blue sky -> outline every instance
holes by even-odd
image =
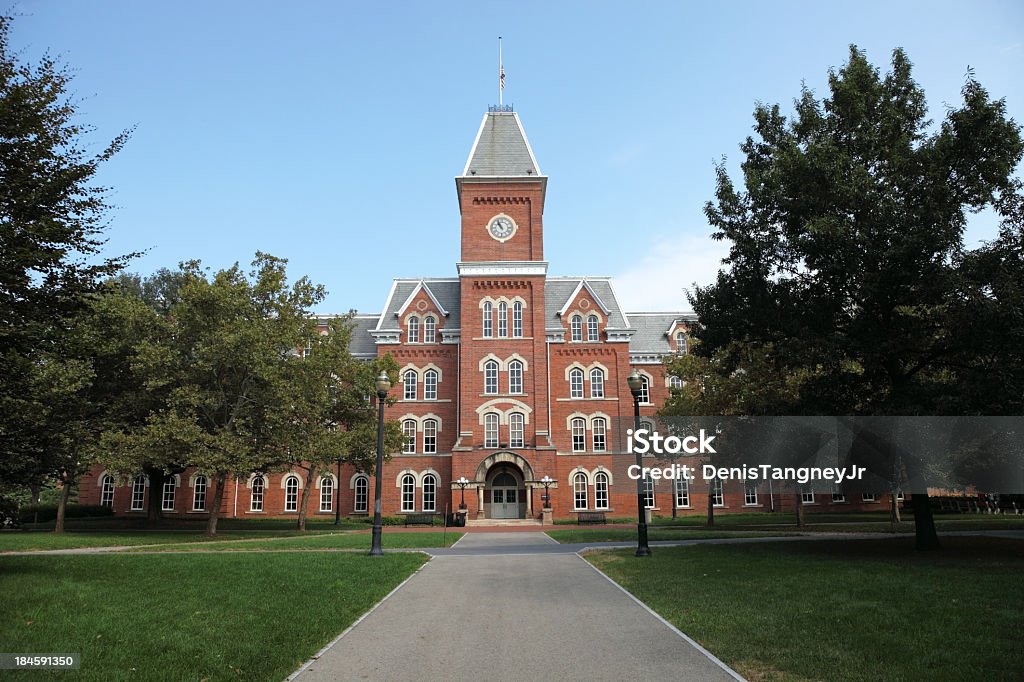
[[[957,101],[968,65],[993,96],[1005,98],[1012,117],[1024,122],[1024,4],[1017,2],[733,2],[513,2],[174,2],[21,0],[10,8],[16,15],[11,41],[28,61],[47,51],[74,68],[81,121],[96,128],[88,140],[97,151],[123,128],[136,127],[128,147],[103,168],[99,181],[113,188],[108,247],[111,254],[148,249],[131,269],[144,273],[196,257],[214,269],[250,261],[257,248],[290,260],[290,274],[325,284],[330,292],[319,312],[379,311],[393,277],[452,276],[459,256],[459,217],[453,177],[461,171],[484,110],[497,99],[497,40],[504,36],[505,102],[515,105],[549,185],[544,224],[550,274],[613,275],[623,304],[632,310],[686,309],[683,287],[711,280],[725,247],[710,240],[702,205],[713,196],[713,164],[724,155],[735,170],[756,102],[780,103],[787,112],[803,81],[823,95],[829,68],[841,66],[854,42],[884,71],[894,46],[907,50],[936,121]],[[969,243],[994,235],[994,219],[981,215],[968,230]]]

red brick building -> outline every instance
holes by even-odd
[[[625,471],[634,458],[625,451],[623,430],[632,425],[633,403],[626,379],[634,368],[646,379],[640,412],[652,416],[668,395],[674,379],[664,374],[663,357],[686,351],[688,324],[696,318],[687,313],[624,312],[608,277],[550,277],[544,256],[543,217],[548,178],[542,173],[516,113],[504,109],[485,114],[456,187],[461,214],[461,257],[452,278],[395,279],[380,314],[356,316],[352,353],[368,359],[391,353],[400,366],[400,381],[391,391],[397,402],[386,410],[386,418],[399,421],[407,438],[402,452],[394,454],[383,470],[383,514],[388,515],[456,510],[464,497],[470,518],[539,518],[546,476],[556,519],[581,511],[604,511],[610,516],[636,516],[637,488]],[[222,512],[227,516],[295,514],[304,479],[297,472],[271,475],[248,475],[228,484]],[[310,514],[366,514],[372,511],[372,475],[343,468],[340,482],[332,472],[319,479],[310,503]],[[116,512],[143,512],[150,492],[144,475],[129,486],[119,487],[102,471],[84,479],[80,496],[84,502],[112,504]],[[206,478],[189,472],[170,479],[159,493],[166,513],[203,514],[212,495]],[[709,489],[702,483],[675,485],[658,480],[646,498],[655,514],[704,513]],[[765,486],[727,486],[712,493],[717,507],[726,512],[791,508],[795,501]],[[823,490],[806,493],[804,503],[840,507],[847,503],[841,495]],[[873,499],[856,499],[855,506],[877,504]]]

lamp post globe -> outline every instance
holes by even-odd
[[[635,556],[640,557],[650,556],[651,552],[648,542],[648,530],[646,520],[645,490],[644,489],[645,479],[642,475],[637,478],[638,544]],[[634,407],[634,431],[639,430],[641,425],[640,418],[640,399],[643,390],[644,380],[635,368],[626,381],[633,397]],[[641,453],[636,449],[636,463],[639,473],[643,471]]]
[[[384,411],[385,401],[391,388],[391,382],[386,372],[382,371],[376,380],[375,385],[378,405],[376,466],[375,471],[375,486],[374,513],[370,556],[383,556],[381,543],[382,529],[381,499],[382,493],[383,441]]]

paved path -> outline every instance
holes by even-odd
[[[535,679],[558,680],[733,680],[737,677],[573,553],[550,553],[546,550],[563,548],[543,534],[469,533],[461,539],[454,553],[437,553],[427,565],[297,675],[299,682],[360,679],[385,680],[518,680]]]

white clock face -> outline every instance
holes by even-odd
[[[500,214],[491,219],[488,225],[488,231],[491,237],[501,242],[506,241],[511,238],[516,231],[517,227],[514,221],[508,215]]]

